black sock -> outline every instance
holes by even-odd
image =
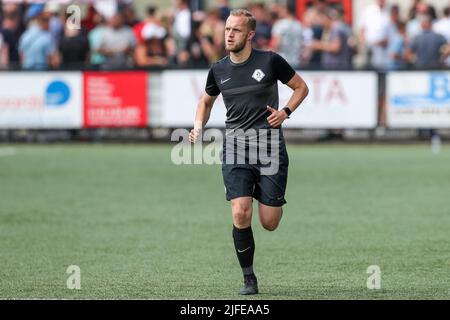
[[[251,225],[247,228],[243,229],[239,229],[233,226],[233,235],[234,243],[238,260],[243,271],[244,276],[246,275],[250,275],[254,274],[253,269],[253,260],[255,248],[255,245]]]

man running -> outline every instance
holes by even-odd
[[[252,39],[255,34],[256,20],[248,10],[238,9],[232,11],[226,22],[225,33],[225,46],[230,55],[213,64],[209,71],[205,92],[198,103],[194,127],[191,131],[189,138],[192,143],[196,142],[209,119],[210,113],[217,96],[221,93],[227,110],[226,130],[227,132],[224,145],[222,170],[226,193],[226,199],[230,201],[233,221],[233,238],[237,256],[244,275],[244,286],[239,292],[245,295],[258,293],[257,279],[253,270],[253,261],[255,246],[251,225],[253,198],[257,200],[259,216],[262,226],[269,231],[276,230],[282,215],[282,207],[286,202],[284,197],[286,188],[289,159],[281,129],[282,124],[307,96],[309,91],[307,85],[286,61],[276,53],[252,49]],[[284,108],[278,111],[278,79],[293,90],[292,96]],[[270,172],[260,155],[262,150],[270,153],[270,157],[276,164],[274,172]],[[239,140],[244,144],[245,148],[239,148]],[[255,161],[254,157],[255,150],[259,151]],[[253,148],[255,140],[258,148]],[[265,145],[270,140],[269,147]],[[249,149],[249,155],[245,154]]]

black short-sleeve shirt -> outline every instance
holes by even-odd
[[[206,93],[211,96],[216,96],[222,93],[223,99],[227,110],[226,117],[226,129],[269,129],[270,126],[267,121],[269,114],[267,110],[267,105],[277,109],[279,104],[277,80],[285,84],[295,75],[295,70],[279,55],[273,52],[252,49],[251,55],[245,62],[237,64],[232,62],[228,56],[213,64],[210,68],[205,89]]]

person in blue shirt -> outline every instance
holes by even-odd
[[[389,70],[403,70],[408,67],[407,63],[405,59],[406,41],[406,24],[403,22],[396,22],[396,28],[392,34],[389,38],[388,49],[388,54],[389,58],[388,67]]]
[[[416,69],[439,69],[444,67],[444,62],[449,54],[447,42],[444,36],[437,33],[432,30],[432,19],[429,15],[422,18],[421,22],[422,32],[413,39],[411,44],[407,50],[408,59],[413,62]]]
[[[29,21],[29,27],[21,37],[19,41],[19,52],[22,68],[28,70],[46,70],[50,68],[56,68],[59,64],[59,56],[56,44],[49,30],[49,23],[51,16],[50,12],[45,11],[45,6],[41,4],[36,5],[32,5],[27,12],[26,17]]]

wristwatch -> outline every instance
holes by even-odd
[[[284,107],[282,110],[286,113],[288,117],[287,118],[289,119],[292,112],[288,107]]]

